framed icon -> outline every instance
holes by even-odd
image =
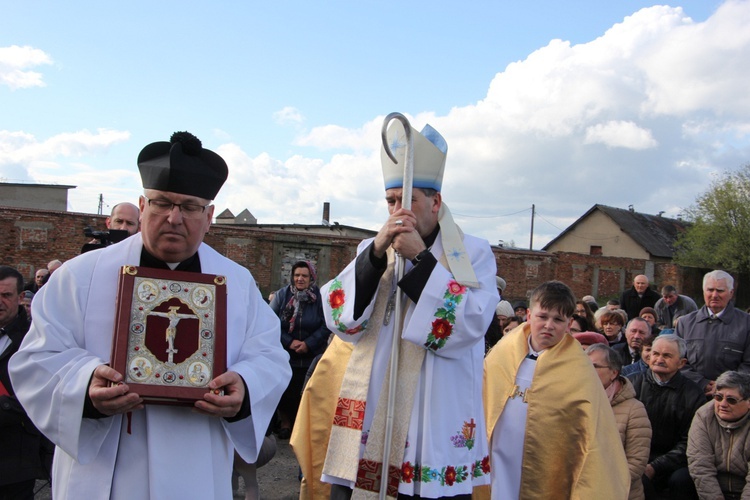
[[[208,382],[226,370],[226,333],[227,303],[226,280],[224,276],[130,266],[122,266],[118,286],[115,328],[113,336],[111,366],[123,375],[125,383],[147,403],[156,404],[191,405],[208,391]]]

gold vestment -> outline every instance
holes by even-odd
[[[600,381],[591,362],[582,350],[581,345],[567,333],[558,344],[545,350],[538,358],[531,387],[521,388],[528,405],[520,483],[520,499],[627,499],[630,485],[629,469],[611,407]],[[492,445],[492,434],[507,401],[516,391],[516,376],[519,366],[527,355],[530,326],[526,323],[506,336],[490,351],[485,360],[484,381],[484,400],[488,442]]]

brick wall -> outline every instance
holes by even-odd
[[[548,280],[557,279],[568,284],[577,296],[594,295],[603,303],[610,298],[617,297],[624,288],[630,286],[635,275],[651,269],[657,291],[665,284],[673,284],[682,292],[695,298],[698,303],[702,303],[701,280],[705,270],[685,269],[668,262],[648,262],[643,260],[584,255],[580,254],[514,250],[494,248],[498,274],[509,283],[504,296],[508,301],[525,300],[536,286]],[[359,238],[290,233],[250,227],[232,227],[213,225],[205,239],[214,249],[251,270],[264,296],[288,283],[283,271],[293,255],[314,255],[317,264],[320,284],[325,283],[339,272],[354,258]],[[98,230],[105,230],[105,216],[86,214],[0,207],[0,261],[4,264],[14,266],[28,279],[32,278],[35,270],[53,259],[68,260],[79,254],[81,246],[89,240],[82,234],[86,225]],[[738,295],[738,304],[745,305],[744,294],[742,301]]]

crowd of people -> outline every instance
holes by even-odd
[[[567,285],[556,280],[541,284],[522,301],[502,300],[513,284],[500,277],[489,243],[460,231],[441,195],[447,145],[436,129],[412,130],[406,120],[390,117],[381,155],[388,218],[375,236],[360,243],[355,258],[331,280],[320,286],[314,261],[290,262],[289,282],[265,302],[250,272],[202,243],[213,216],[213,200],[229,174],[225,161],[189,133],[175,133],[169,142],[149,143],[137,157],[144,190],[137,206],[125,202],[114,207],[106,227],[129,232],[125,240],[37,270],[28,286],[17,269],[0,267],[0,498],[33,498],[34,480],[51,477],[53,498],[230,498],[238,475],[244,478],[247,499],[258,498],[257,469],[273,458],[278,440],[289,439],[300,465],[301,499],[371,498],[384,489],[389,498],[630,498],[748,498],[750,444],[750,315],[733,307],[734,278],[720,269],[704,275],[702,307],[669,284],[656,293],[645,274],[636,276],[631,287],[601,307],[593,296],[577,297]],[[188,280],[191,272],[226,278],[226,369],[205,380],[203,397],[177,405],[157,404],[139,394],[139,384],[111,365],[112,338],[103,334],[114,330],[118,271],[124,264],[160,270],[165,280]],[[169,344],[170,360],[154,370],[170,385],[180,371],[171,357],[187,344]],[[414,162],[414,186],[403,184],[403,162],[410,155]],[[188,320],[170,323],[172,339],[189,334]],[[149,344],[127,347],[142,354]]]

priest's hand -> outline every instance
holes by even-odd
[[[220,375],[211,381],[208,386],[210,391],[205,394],[203,400],[196,401],[195,407],[199,413],[211,416],[231,418],[237,415],[241,408],[245,395],[245,386],[240,374],[231,370]],[[221,390],[225,391],[223,395],[215,393]]]
[[[108,416],[125,413],[143,408],[143,401],[138,394],[129,392],[129,387],[121,382],[123,378],[121,374],[112,368],[106,365],[100,365],[94,370],[89,387],[89,397],[95,409],[103,414]]]
[[[387,249],[393,242],[396,236],[406,233],[414,233],[418,236],[416,229],[416,217],[412,211],[401,208],[397,210],[393,211],[386,222],[379,231],[373,242],[373,252],[376,258],[383,258]],[[419,238],[420,243],[422,238]]]

